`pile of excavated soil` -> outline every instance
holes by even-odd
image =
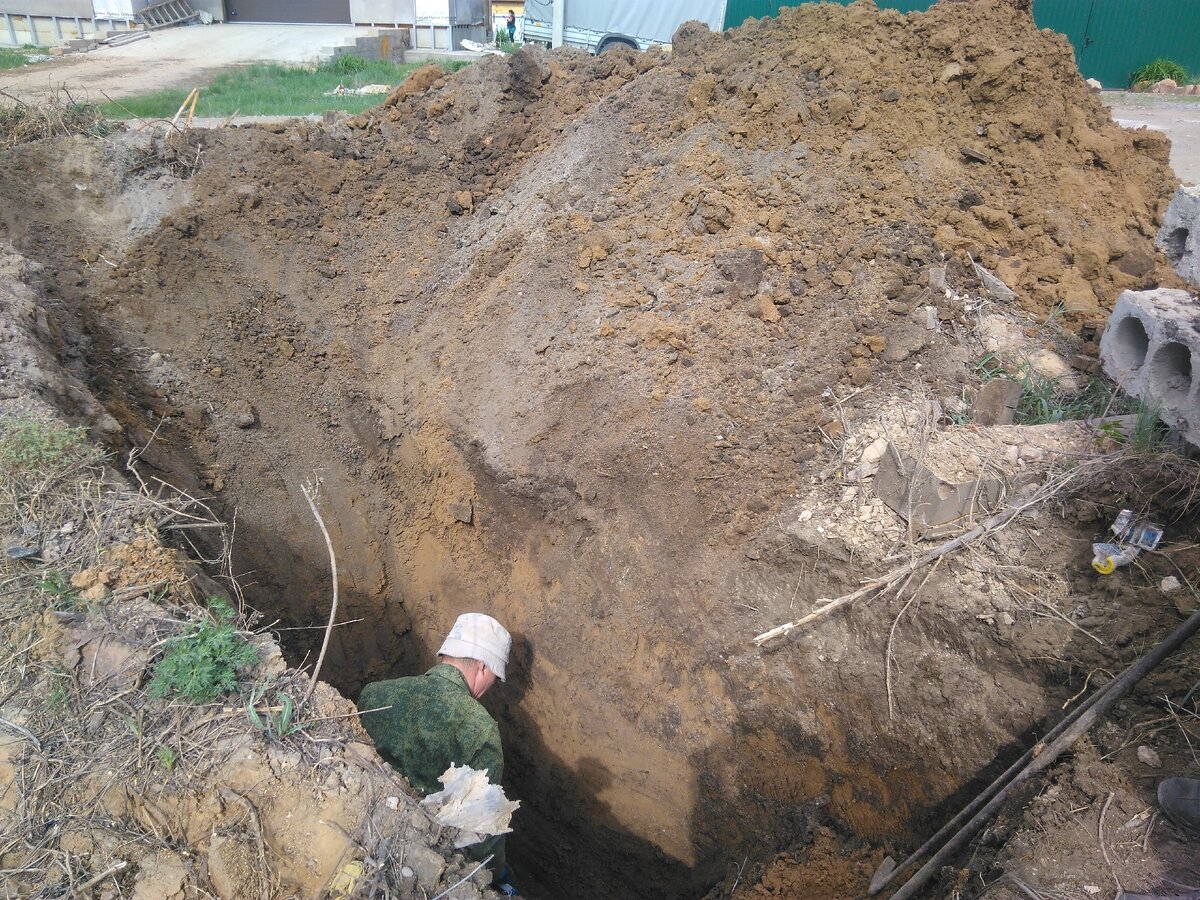
[[[1175,182],[1160,135],[1122,132],[1081,82],[1068,45],[1004,3],[946,4],[907,17],[868,6],[805,5],[723,35],[683,28],[672,54],[518,52],[450,75],[420,70],[380,107],[351,120],[190,133],[183,157],[204,159],[196,176],[162,191],[101,145],[28,144],[0,158],[4,234],[43,264],[52,292],[77,319],[78,364],[145,461],[236,517],[253,600],[292,627],[317,624],[329,597],[324,552],[298,488],[316,470],[324,480],[347,610],[325,671],[343,691],[426,664],[454,614],[484,607],[518,637],[509,682],[488,696],[507,744],[509,792],[524,801],[510,848],[532,896],[690,896],[826,826],[849,839],[908,846],[939,807],[1082,685],[1075,654],[1111,668],[1166,627],[1175,607],[1139,582],[1094,598],[1087,546],[1109,508],[1067,522],[1050,510],[931,575],[892,649],[898,717],[890,715],[884,659],[900,601],[863,605],[764,652],[748,638],[892,566],[884,558],[915,551],[900,519],[868,502],[869,541],[831,542],[806,497],[817,490],[857,509],[868,486],[843,484],[846,443],[878,436],[877,409],[974,389],[981,296],[970,256],[1005,280],[1039,322],[1062,303],[1072,352],[1095,353],[1084,339],[1120,289],[1179,282],[1151,241]],[[1084,619],[1097,634],[1131,594],[1147,615],[1120,620],[1121,640],[1098,649],[1072,622],[1038,609],[1011,582]],[[122,230],[139,192],[159,205],[133,238]],[[296,658],[315,648],[318,631],[290,631]],[[929,288],[941,269],[953,291]]]

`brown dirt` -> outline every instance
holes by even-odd
[[[902,628],[895,688],[903,715],[890,717],[884,683],[885,642],[901,603],[864,606],[763,653],[748,638],[883,569],[888,554],[910,552],[907,530],[842,477],[847,449],[875,438],[881,409],[901,402],[918,421],[929,398],[970,392],[981,347],[973,255],[1017,290],[1031,336],[1062,349],[1094,353],[1095,326],[1122,288],[1179,284],[1151,240],[1174,185],[1162,136],[1121,131],[1080,81],[1067,44],[998,1],[903,16],[864,5],[808,5],[725,35],[683,30],[673,54],[520,54],[481,62],[451,77],[425,68],[377,109],[350,120],[191,134],[205,164],[156,229],[128,242],[112,201],[140,179],[90,187],[122,170],[99,145],[19,148],[0,161],[7,236],[46,265],[50,289],[78,319],[80,364],[147,463],[237,515],[241,568],[254,574],[253,600],[293,627],[314,624],[327,597],[324,552],[297,487],[315,469],[326,482],[350,624],[338,629],[328,677],[351,696],[366,680],[423,666],[455,613],[484,606],[517,634],[515,675],[495,696],[521,810],[511,846],[533,896],[691,896],[790,845],[805,846],[818,823],[874,845],[908,845],[1005,749],[1042,724],[1080,684],[1078,656],[1114,665],[1176,615],[1145,584],[1096,598],[1086,550],[1109,506],[1080,522],[1042,519],[930,577],[923,611]],[[1122,641],[1104,650],[1027,599],[1031,590],[1101,632],[1126,601],[1149,612],[1117,622]],[[838,527],[859,520],[872,537],[854,544],[830,533]],[[1061,304],[1067,311],[1053,337],[1035,326]],[[930,267],[946,267],[952,291],[930,291]],[[300,659],[317,640],[301,630],[288,649]],[[39,170],[39,193],[11,173]]]

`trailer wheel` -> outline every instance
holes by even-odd
[[[616,48],[621,47],[627,48],[636,51],[640,50],[636,42],[629,38],[623,37],[606,37],[601,42],[596,51],[597,55]]]

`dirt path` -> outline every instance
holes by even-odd
[[[323,48],[348,43],[356,36],[373,34],[375,30],[348,26],[263,25],[220,24],[211,26],[184,27],[151,33],[150,37],[127,45],[68,56],[22,69],[0,73],[0,89],[22,99],[35,99],[64,86],[73,96],[102,100],[104,96],[119,98],[177,86],[192,86],[207,81],[217,70],[255,62],[316,63]]]
[[[1119,92],[1104,93],[1101,98],[1109,108],[1115,120],[1125,128],[1138,128],[1144,126],[1167,133],[1172,141],[1170,161],[1176,173],[1184,183],[1200,184],[1200,99]]]

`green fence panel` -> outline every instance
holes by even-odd
[[[1171,58],[1186,68],[1193,77],[1200,77],[1200,4],[1193,0],[1034,0],[1035,18],[1040,26],[1053,28],[1067,34],[1075,48],[1077,62],[1084,76],[1096,78],[1109,88],[1125,87],[1134,69],[1159,57]],[[1077,22],[1084,18],[1082,30]]]
[[[1133,69],[1160,57],[1170,58],[1185,67],[1194,78],[1200,78],[1200,0],[1034,0],[1035,20],[1039,27],[1052,29],[1065,35],[1074,47],[1077,64],[1084,76],[1098,79],[1108,88],[1126,87]],[[798,5],[796,0],[727,0],[726,27],[734,27],[747,19],[778,15],[780,7]],[[926,10],[934,0],[878,0],[878,5],[905,13]],[[833,0],[845,4],[851,0]]]

